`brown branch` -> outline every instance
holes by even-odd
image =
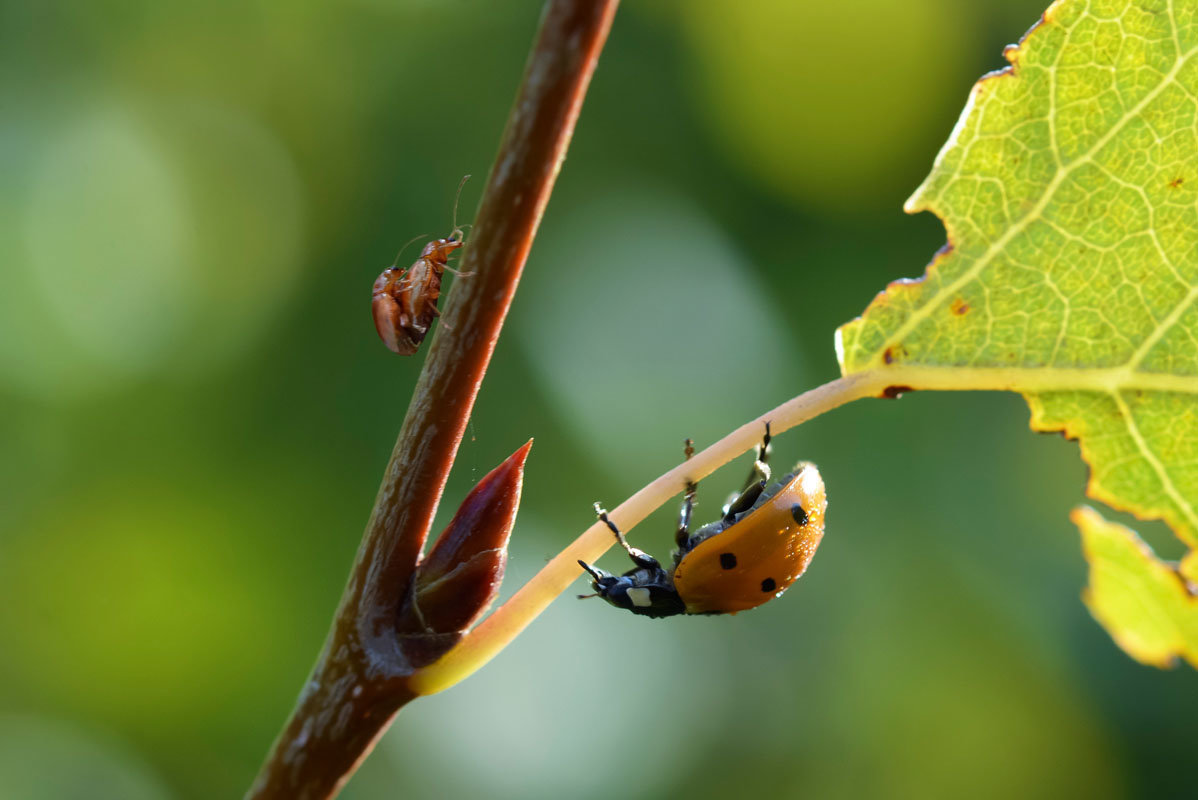
[[[326,798],[336,794],[400,708],[413,697],[405,683],[413,668],[401,651],[396,629],[398,611],[422,549],[475,400],[564,155],[592,73],[619,0],[549,0],[459,269],[474,275],[455,282],[443,314],[448,324],[439,325],[385,474],[352,571],[324,648],[285,728],[277,738],[248,798]]]

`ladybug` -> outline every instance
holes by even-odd
[[[689,528],[698,484],[688,481],[676,536],[677,549],[668,571],[653,557],[631,545],[597,502],[595,506],[599,519],[606,524],[636,566],[619,577],[580,560],[579,565],[591,576],[594,594],[615,606],[639,615],[657,618],[683,614],[734,614],[760,605],[781,594],[806,570],[823,536],[827,502],[824,483],[815,465],[804,461],[778,482],[770,484],[769,453],[770,431],[768,422],[748,484],[725,508],[722,518],[691,533]],[[686,448],[687,459],[694,453],[689,439]]]
[[[434,240],[425,245],[419,257],[406,269],[398,268],[398,261],[379,275],[372,288],[372,313],[378,334],[389,349],[401,355],[410,355],[415,353],[426,336],[434,318],[441,316],[438,307],[443,272],[447,271],[460,276],[472,274],[457,272],[447,266],[450,255],[464,245],[464,233],[456,224],[457,202],[455,199],[454,214],[454,228],[448,237]],[[459,198],[462,186],[470,176],[466,175],[457,189]]]

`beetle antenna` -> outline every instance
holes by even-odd
[[[458,187],[453,208],[453,231],[456,232],[462,229],[457,224],[457,213],[461,195],[464,185],[471,176],[470,174],[466,174],[461,180]]]
[[[413,243],[422,238],[426,237],[429,234],[421,234],[411,239],[402,246],[395,259],[392,265],[392,268],[396,268],[404,250]]]
[[[579,559],[578,564],[597,581],[604,576],[602,572],[584,561],[580,560]]]

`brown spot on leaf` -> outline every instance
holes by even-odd
[[[961,298],[956,298],[951,305],[951,310],[954,315],[961,316],[967,314],[970,310],[971,306]]]
[[[892,385],[885,388],[882,392],[881,397],[887,399],[896,399],[902,396],[903,393],[914,391],[912,387],[904,385]]]
[[[900,344],[888,346],[883,352],[882,356],[884,363],[888,365],[907,357],[908,353],[905,347]]]
[[[1184,181],[1184,177],[1179,176],[1171,180],[1168,184],[1170,188],[1179,188]]]

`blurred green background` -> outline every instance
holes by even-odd
[[[540,1],[6,2],[0,5],[0,790],[2,798],[211,798],[240,796],[282,723],[322,643],[421,362],[388,353],[372,331],[367,289],[401,243],[417,233],[447,234],[454,189],[467,172],[463,219],[475,208],[539,16]],[[452,691],[408,706],[344,794],[344,798],[939,797],[1182,796],[1191,786],[1198,677],[1137,666],[1114,646],[1079,602],[1086,571],[1066,512],[1081,499],[1086,472],[1073,442],[1031,434],[1019,396],[964,393],[859,402],[776,439],[777,464],[807,458],[821,465],[831,500],[828,535],[810,573],[781,600],[739,617],[648,621],[566,595],[486,669]],[[937,219],[900,213],[953,125],[974,80],[1039,16],[1044,0],[846,0],[653,0],[621,9],[442,506],[442,525],[473,482],[529,437],[535,437],[505,590],[508,594],[592,521],[591,502],[616,503],[678,461],[685,435],[704,445],[784,399],[837,376],[831,335],[892,278],[918,275],[945,235]],[[748,469],[746,460],[701,486],[699,517],[705,522]],[[632,534],[636,544],[666,556],[675,509],[670,506]],[[1138,525],[1166,557],[1178,550],[1160,526]]]

